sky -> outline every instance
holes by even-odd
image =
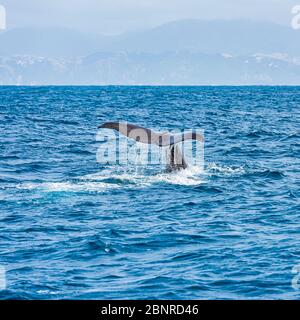
[[[146,29],[160,25],[171,21],[185,19],[204,19],[208,20],[221,19],[245,19],[269,21],[285,25],[290,25],[292,17],[291,11],[293,6],[300,4],[300,0],[0,0],[0,4],[6,8],[7,29],[22,27],[34,26],[45,27],[65,27],[78,30],[82,32],[100,34],[115,34]]]

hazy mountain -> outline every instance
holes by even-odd
[[[0,33],[0,84],[122,84],[126,85],[143,84],[182,84],[190,85],[213,84],[300,84],[300,31],[270,23],[242,21],[209,21],[188,20],[169,23],[150,30],[116,36],[86,35],[73,30],[48,28],[40,29],[29,28],[12,30]]]
[[[279,25],[272,23],[248,21],[211,21],[186,20],[169,23],[161,26],[144,32],[121,37],[111,48],[117,50],[125,50],[135,52],[152,52],[175,51],[188,51],[206,53],[228,53],[237,55],[244,54],[251,54],[259,52],[266,53],[282,52],[294,55],[300,55],[300,31],[293,30],[292,28]]]
[[[0,55],[36,55],[48,57],[73,57],[91,54],[98,50],[102,50],[102,48],[109,40],[109,38],[102,36],[93,36],[80,33],[80,32],[63,28],[23,28],[21,29],[14,29],[3,32],[0,33]]]
[[[255,84],[270,85],[279,85],[283,84],[292,85],[300,84],[300,59],[291,58],[285,55],[256,55],[231,57],[227,55],[219,55],[183,52],[178,53],[170,52],[157,54],[145,53],[103,53],[72,60],[18,56],[9,58],[0,58],[0,84],[16,84],[23,85],[54,84],[61,85],[65,84],[74,85],[193,85],[251,85]]]
[[[294,55],[300,55],[300,31],[271,23],[248,21],[211,21],[186,20],[169,23],[153,29],[137,33],[133,33],[116,36],[87,35],[76,31],[59,28],[49,28],[39,29],[29,28],[12,30],[0,33],[0,55],[28,54],[33,55],[40,55],[48,57],[71,57],[91,54],[98,51],[113,52],[138,52],[159,53],[169,51],[183,51],[207,53],[228,53],[236,55],[259,53],[272,53],[279,52]]]

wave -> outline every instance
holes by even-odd
[[[215,163],[212,163],[207,165],[205,172],[208,175],[221,175],[225,176],[242,175],[246,173],[246,171],[245,166],[233,167],[235,166],[222,166]]]
[[[79,177],[73,181],[57,182],[28,182],[18,184],[16,188],[19,190],[47,192],[104,192],[108,190],[124,187],[131,187],[138,188],[149,187],[153,185],[162,183],[167,184],[187,186],[196,186],[201,184],[205,181],[200,176],[202,172],[198,167],[192,167],[186,170],[172,173],[166,173],[152,174],[147,172],[121,172],[113,168],[99,172]]]
[[[99,181],[103,181],[113,183],[113,182],[121,184],[132,184],[142,186],[148,186],[159,183],[163,183],[179,185],[187,186],[194,185],[198,185],[204,182],[201,176],[203,172],[201,168],[195,166],[189,168],[185,170],[169,173],[164,173],[152,174],[141,168],[134,172],[127,171],[119,172],[113,169],[87,175],[80,178],[82,180]],[[140,170],[141,172],[137,171]]]
[[[105,182],[80,182],[82,183],[74,182],[46,182],[44,183],[24,183],[17,186],[18,189],[25,190],[38,190],[44,192],[103,192],[110,188],[118,188],[118,185],[103,183]]]
[[[209,176],[228,176],[232,177],[235,176],[256,176],[266,178],[280,179],[284,177],[285,177],[285,173],[279,170],[276,170],[267,168],[263,168],[255,166],[249,167],[248,165],[236,167],[232,166],[224,166],[218,165],[214,163],[212,163],[207,166],[205,173]]]
[[[38,190],[44,192],[104,192],[108,190],[119,188],[138,188],[151,187],[152,185],[163,184],[200,187],[208,183],[210,178],[225,177],[243,177],[255,176],[265,178],[281,179],[285,176],[283,172],[264,168],[259,168],[244,166],[224,166],[214,163],[210,163],[203,169],[196,166],[192,166],[185,170],[174,172],[155,172],[147,167],[125,168],[112,166],[98,172],[78,177],[72,181],[58,182],[40,182],[36,183],[32,182],[19,184],[17,188],[23,190]]]

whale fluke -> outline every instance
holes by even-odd
[[[150,144],[155,144],[162,147],[165,146],[171,146],[186,140],[195,140],[199,141],[204,142],[203,135],[195,132],[187,132],[183,133],[173,134],[166,132],[157,132],[150,129],[146,128],[136,125],[124,122],[106,122],[97,128],[102,128],[113,129],[118,131],[122,134],[139,142]]]
[[[203,135],[195,132],[188,132],[176,134],[172,134],[167,132],[157,132],[147,128],[142,127],[137,125],[131,124],[124,122],[107,122],[98,127],[99,128],[112,129],[117,131],[126,136],[139,142],[149,144],[154,144],[160,147],[169,147],[169,164],[168,169],[173,171],[174,170],[184,169],[187,168],[187,164],[181,151],[179,146],[175,145],[186,140],[195,140],[199,141],[204,142]]]

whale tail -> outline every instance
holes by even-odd
[[[181,151],[179,146],[177,144],[186,140],[197,140],[203,142],[204,140],[203,135],[192,132],[187,132],[183,134],[173,134],[166,132],[161,133],[153,131],[153,130],[124,122],[106,122],[97,128],[103,128],[116,130],[122,134],[130,138],[142,143],[150,144],[154,144],[161,147],[169,147],[169,153],[168,158],[170,159],[168,167],[168,170],[178,170],[187,168],[187,164]]]

